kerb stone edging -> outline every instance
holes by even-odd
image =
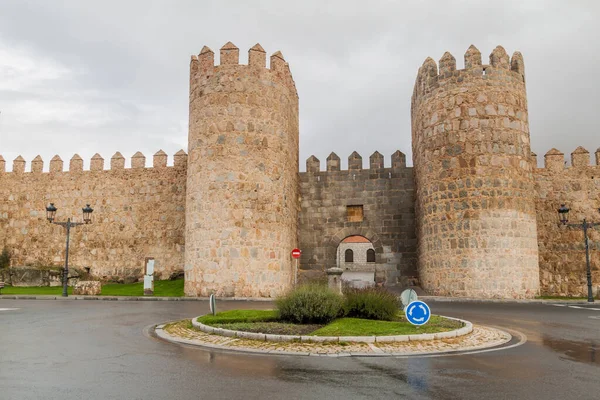
[[[467,335],[473,331],[473,324],[468,321],[456,318],[442,316],[440,317],[462,322],[464,326],[458,329],[446,332],[405,335],[383,336],[316,336],[294,335],[279,335],[249,332],[231,330],[220,328],[216,328],[197,322],[197,317],[191,319],[193,327],[205,333],[231,337],[263,341],[278,342],[292,342],[294,341],[307,343],[340,342],[372,343],[381,342],[397,342],[434,340],[452,338]]]

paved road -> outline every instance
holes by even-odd
[[[517,329],[529,339],[524,345],[501,351],[440,357],[407,358],[339,358],[244,355],[206,351],[169,344],[144,335],[145,328],[154,323],[194,316],[207,312],[207,302],[181,302],[65,301],[3,300],[0,306],[0,400],[50,399],[348,399],[393,399],[600,399],[600,303],[593,309],[527,304],[431,303],[434,312],[508,329]],[[220,308],[268,308],[269,303],[245,303],[223,302]]]

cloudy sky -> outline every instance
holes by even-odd
[[[187,146],[189,57],[206,45],[216,51],[229,40],[240,48],[241,62],[247,62],[247,50],[258,41],[269,54],[281,50],[291,67],[300,97],[301,170],[312,153],[324,163],[329,152],[336,151],[346,167],[348,154],[357,149],[367,165],[368,156],[376,150],[385,155],[387,167],[396,148],[404,152],[411,165],[410,99],[417,70],[427,56],[439,60],[446,50],[454,54],[461,69],[464,52],[472,43],[480,49],[487,63],[487,56],[498,43],[504,46],[509,54],[517,50],[524,54],[533,150],[541,156],[553,146],[568,154],[581,144],[593,153],[600,145],[600,129],[594,122],[600,111],[600,3],[594,0],[412,1],[334,1],[126,0],[68,0],[56,1],[1,0],[0,5],[0,152],[7,161],[7,170],[12,169],[12,160],[20,153],[28,162],[40,153],[46,164],[57,153],[66,163],[75,152],[84,157],[86,169],[93,154],[99,152],[107,161],[118,150],[128,159],[138,150],[144,153],[150,166],[151,155],[161,148],[169,154],[169,165],[175,152]]]

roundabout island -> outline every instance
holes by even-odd
[[[426,323],[415,325],[409,314],[411,307],[405,307],[405,312],[400,311],[398,299],[394,295],[379,289],[346,290],[342,295],[323,287],[313,285],[299,287],[276,301],[277,308],[272,310],[231,310],[158,325],[153,330],[157,337],[170,342],[215,350],[282,355],[344,357],[351,356],[416,356],[473,351],[506,345],[513,338],[509,333],[492,327],[473,325],[470,321],[437,315],[427,315]]]

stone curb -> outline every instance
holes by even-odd
[[[463,349],[455,349],[435,351],[415,352],[405,351],[399,352],[367,353],[357,352],[321,353],[299,352],[290,351],[257,349],[240,347],[233,347],[222,344],[205,343],[200,343],[196,340],[192,339],[187,339],[171,335],[163,330],[164,324],[154,327],[154,332],[157,337],[168,342],[178,344],[184,344],[202,348],[225,351],[243,353],[270,355],[301,356],[309,356],[335,358],[344,357],[412,357],[410,356],[418,357],[445,354],[459,353],[463,351],[473,351],[500,346],[510,342],[512,335],[498,329],[487,327],[489,329],[502,332],[506,335],[503,342],[497,342],[490,345],[478,345]]]
[[[316,336],[294,335],[281,335],[257,333],[238,331],[220,328],[215,328],[201,323],[197,321],[197,317],[191,319],[193,327],[205,333],[237,338],[274,342],[301,342],[308,343],[312,342],[316,343],[331,342],[337,343],[342,342],[367,343],[386,342],[425,341],[453,338],[466,335],[473,331],[473,324],[468,321],[456,318],[441,316],[444,318],[462,322],[464,326],[458,329],[445,332],[387,336]]]
[[[579,300],[557,299],[553,300],[549,299],[495,299],[454,297],[434,296],[423,296],[419,296],[419,299],[424,301],[447,302],[480,303],[500,303],[531,304],[571,304],[575,305],[582,304],[590,304],[585,300]]]

